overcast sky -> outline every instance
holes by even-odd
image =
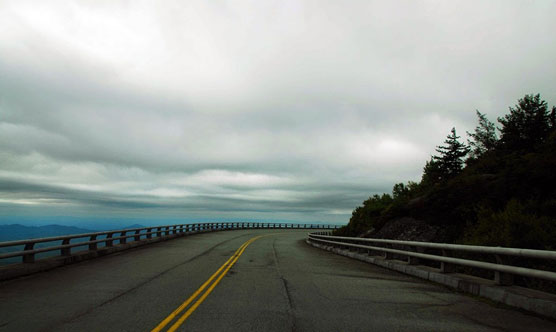
[[[539,93],[551,105],[555,105],[556,69],[556,1],[261,1],[0,1],[0,217],[51,216],[134,218],[246,218],[347,223],[353,209],[372,194],[391,191],[394,182],[419,181],[424,163],[454,126],[465,141],[465,133],[476,126],[475,108],[494,120],[527,93]]]

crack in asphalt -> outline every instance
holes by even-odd
[[[272,245],[275,269],[283,285],[285,295],[288,303],[288,307],[287,312],[291,319],[291,325],[290,330],[293,332],[297,331],[296,324],[296,318],[293,312],[295,307],[292,299],[291,292],[288,282],[284,277],[279,266],[279,261],[275,245],[276,239],[273,239]]]

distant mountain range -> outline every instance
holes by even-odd
[[[93,230],[70,226],[64,226],[55,224],[42,226],[26,226],[19,224],[13,224],[9,225],[0,225],[0,242],[24,239],[48,237],[66,235],[84,233],[96,232],[99,230]],[[136,228],[141,228],[146,226],[136,224],[119,228],[117,229]]]

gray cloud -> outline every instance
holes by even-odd
[[[110,216],[233,216],[306,220],[347,221],[351,210],[371,194],[389,191],[395,182],[419,179],[422,166],[453,125],[462,134],[475,126],[474,109],[479,109],[494,119],[526,93],[540,93],[552,106],[556,81],[556,48],[551,37],[556,25],[550,14],[556,9],[554,2],[493,1],[477,3],[460,2],[438,3],[407,1],[384,2],[360,1],[339,4],[333,1],[245,1],[132,3],[113,1],[96,3],[7,1],[0,4],[0,136],[0,202],[7,214],[47,211],[61,215],[101,213]]]

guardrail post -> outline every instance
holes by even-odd
[[[162,236],[162,232],[161,231],[162,227],[157,227],[156,237],[157,235],[157,237],[161,237]]]
[[[25,263],[32,263],[35,261],[35,257],[34,253],[27,253],[29,254],[24,254],[22,258],[24,264]],[[34,244],[36,243],[26,243],[24,249],[26,251],[30,251],[34,249]]]
[[[452,273],[456,272],[456,270],[455,265],[443,262],[441,262],[440,272],[443,273]],[[442,256],[447,257],[451,257],[450,254],[450,252],[448,250],[442,249]]]
[[[119,243],[122,244],[126,244],[127,242],[127,238],[125,237],[127,232],[128,231],[122,231],[120,235],[121,236],[120,241]]]
[[[502,286],[509,286],[513,285],[514,280],[513,275],[506,273],[495,271],[495,283]],[[504,264],[505,260],[502,256],[498,255],[495,255],[496,261],[499,264]]]
[[[108,233],[106,237],[105,246],[107,247],[111,247],[113,246],[113,242],[112,237],[113,237],[113,233]]]
[[[94,243],[90,243],[89,246],[89,250],[92,251],[96,251],[97,249],[97,244],[96,242]],[[89,241],[95,241],[97,237],[97,235],[91,235],[89,239]]]
[[[61,251],[61,255],[64,256],[70,256],[71,254],[71,248],[62,248]],[[62,241],[62,245],[66,245],[70,244],[70,239],[65,239]]]
[[[151,235],[152,229],[153,228],[148,228],[146,232],[147,233],[146,235],[147,239],[151,239],[152,237],[152,233]]]
[[[384,258],[385,260],[389,260],[393,259],[393,254],[389,252],[384,252]],[[386,244],[385,247],[389,249],[392,248],[392,245],[388,244]]]
[[[363,248],[357,248],[357,252],[359,253],[363,253],[367,251],[367,249]],[[364,245],[366,244],[361,241],[360,241],[358,242],[357,243],[357,244]],[[328,233],[324,234],[327,235],[328,235]]]
[[[410,265],[419,265],[419,258],[411,256],[408,256],[408,261],[406,262]],[[411,246],[408,248],[410,251],[417,252],[417,247]]]
[[[134,241],[140,241],[140,235],[139,235],[141,230],[136,230],[135,232]]]

